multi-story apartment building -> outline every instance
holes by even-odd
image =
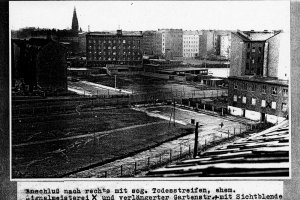
[[[289,59],[288,52],[289,52],[287,35],[280,31],[271,31],[258,32],[250,31],[244,32],[238,31],[232,33],[231,39],[231,62],[229,82],[229,90],[228,95],[229,109],[231,114],[241,116],[255,120],[267,121],[273,123],[280,121],[288,117],[288,95]]]
[[[167,51],[169,53],[167,54],[172,54],[172,57],[182,57],[183,43],[183,33],[182,29],[159,29],[158,31],[161,35],[161,50],[163,55],[166,55]],[[157,38],[160,39],[160,37]]]
[[[200,31],[184,31],[183,34],[183,57],[186,58],[194,58],[198,56],[199,56],[199,49],[200,37],[202,34],[202,32]]]
[[[228,59],[230,58],[230,46],[231,42],[230,39],[230,35],[221,35],[220,38],[220,56],[225,58]]]
[[[122,30],[117,30],[117,33],[99,32],[90,32],[86,34],[86,46],[87,62],[87,66],[97,67],[98,66],[104,66],[107,64],[116,64],[137,65],[142,64],[142,53],[141,46],[142,34],[141,32],[137,32],[123,33]]]
[[[141,49],[144,55],[154,55],[155,53],[156,33],[157,35],[156,31],[144,31],[143,33],[143,37],[141,43]]]
[[[220,56],[225,57],[229,53],[228,49],[230,49],[230,32],[225,30],[203,30],[202,33],[204,33],[200,36],[199,47],[199,56],[202,58],[210,58]]]

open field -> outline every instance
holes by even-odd
[[[84,169],[88,169],[93,166],[101,165],[114,160],[132,155],[136,153],[158,145],[166,141],[185,135],[192,133],[192,129],[179,124],[175,127],[170,127],[168,121],[149,116],[142,112],[132,110],[127,108],[121,109],[110,109],[85,113],[54,116],[44,116],[44,118],[27,119],[17,124],[13,124],[12,169],[12,178],[34,178],[57,177]]]

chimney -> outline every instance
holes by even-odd
[[[120,36],[122,35],[122,30],[120,29],[117,30],[117,35]]]

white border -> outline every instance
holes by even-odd
[[[13,179],[12,176],[12,135],[11,137],[12,129],[12,106],[11,85],[11,81],[12,77],[11,70],[11,47],[12,49],[11,42],[11,19],[9,16],[9,76],[9,127],[10,149],[10,181],[25,182],[47,181],[52,182],[76,181],[196,181],[194,180],[201,181],[212,181],[216,180],[221,181],[225,181],[232,180],[230,181],[239,180],[247,181],[262,180],[268,181],[277,180],[290,180],[292,176],[292,172],[291,167],[292,163],[291,161],[292,157],[291,146],[291,90],[291,63],[289,69],[289,109],[289,148],[290,146],[289,155],[289,177],[225,177],[227,178],[221,177],[193,177],[185,178],[187,177],[165,178],[39,178]],[[291,62],[291,35],[289,30],[289,44],[290,60]],[[289,13],[291,12],[291,4],[289,4]],[[11,3],[9,0],[9,8],[11,7]],[[289,23],[291,19],[291,17],[289,14]],[[259,3],[264,0],[258,0]],[[289,29],[290,31],[291,25],[289,24]],[[287,1],[283,0],[281,1]],[[226,0],[221,0],[224,1]],[[231,1],[233,0],[228,0]]]

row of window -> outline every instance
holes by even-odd
[[[198,49],[183,49],[184,52],[198,52]]]
[[[274,101],[268,102],[265,100],[261,100],[261,102],[260,106],[264,108],[267,107],[268,107],[275,110],[277,109],[277,103]],[[281,110],[285,112],[286,110],[287,112],[287,103],[282,103],[281,108]],[[255,98],[251,98],[251,105],[256,106],[257,104],[257,99]],[[242,103],[245,104],[247,103],[247,97],[243,96],[242,99]],[[237,95],[234,95],[233,97],[233,101],[235,102],[239,101],[236,99],[238,99]]]
[[[190,44],[190,43],[194,43],[198,44],[199,43],[196,39],[196,41],[183,41],[183,43]]]
[[[134,46],[127,46],[129,47],[123,46],[123,48],[114,46],[113,47],[109,46],[102,46],[104,47],[98,46],[99,47],[95,46],[89,46],[89,50],[104,50],[109,49],[107,50],[114,49],[120,49],[118,50],[122,49],[135,50],[135,49],[137,50],[141,49],[139,47],[137,48]]]
[[[183,56],[186,57],[196,57],[197,55],[197,53],[184,53]]]
[[[261,53],[262,51],[262,47],[255,48],[257,47],[252,47],[251,52],[254,53],[256,52],[256,49],[258,49],[258,52]],[[248,50],[250,50],[251,46],[251,45],[249,42],[247,46]]]
[[[102,61],[100,60],[107,61],[115,61],[119,60],[117,61],[121,60],[125,61],[136,60],[143,60],[139,57],[88,57],[88,60],[97,60]]]
[[[200,47],[197,45],[183,45],[183,47],[195,48],[198,49]]]
[[[96,44],[96,43],[100,44],[104,43],[102,44],[111,43],[117,43],[122,44],[120,43],[127,44],[125,43],[130,44],[140,44],[140,40],[124,40],[126,39],[120,40],[122,39],[116,40],[107,40],[101,39],[103,40],[88,40],[88,44]]]
[[[242,83],[239,88],[237,83],[234,83],[234,89],[239,89],[244,90],[251,91],[255,92],[257,89],[257,85],[255,84]],[[271,93],[272,95],[276,95],[280,93],[280,88],[274,86],[272,87],[271,88]],[[267,93],[267,86],[265,85],[261,85],[260,90],[260,92],[265,93],[263,94]],[[281,91],[283,95],[284,96],[288,96],[288,90],[287,88],[283,88]]]

